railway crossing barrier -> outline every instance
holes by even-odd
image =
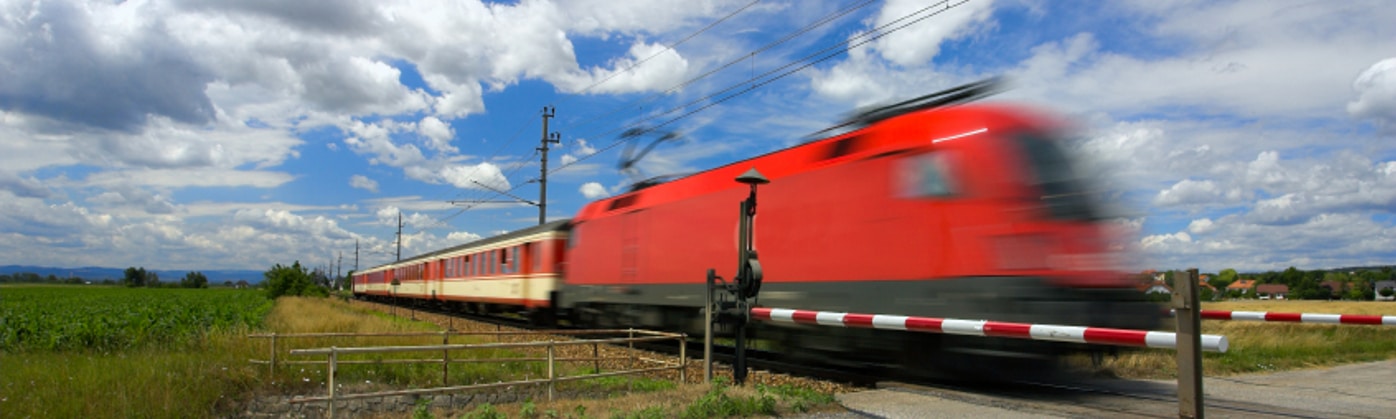
[[[1106,345],[1177,349],[1177,334],[1170,332],[1004,322],[985,320],[974,320],[814,311],[761,307],[753,307],[751,311],[751,319],[760,321],[856,328],[868,328],[990,337],[999,337]],[[1202,335],[1202,348],[1207,351],[1225,353],[1230,345],[1224,335]]]
[[[1191,269],[1187,272],[1193,279],[1180,286],[1171,303],[1178,318],[1177,333],[1107,328],[1020,323],[993,321],[816,311],[761,307],[751,307],[748,318],[757,321],[855,328],[864,328],[991,337],[997,337],[1107,345],[1173,349],[1177,351],[1179,418],[1203,418],[1202,369],[1200,351],[1226,353],[1229,345],[1225,336],[1200,334],[1197,291],[1195,287],[1197,270]]]
[[[1237,311],[1214,310],[1200,310],[1200,317],[1205,320],[1221,320],[1306,323],[1327,324],[1396,326],[1396,316],[1378,315],[1345,314],[1307,313]],[[1174,311],[1169,314],[1176,314]]]

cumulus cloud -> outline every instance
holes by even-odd
[[[32,177],[25,178],[9,172],[0,171],[0,190],[5,190],[21,198],[47,198],[53,195],[53,192],[39,181]]]
[[[587,182],[580,187],[579,190],[582,194],[582,195],[588,199],[597,199],[610,196],[610,194],[603,185],[597,182]]]
[[[1373,120],[1386,129],[1396,129],[1396,58],[1387,58],[1376,63],[1361,73],[1353,83],[1352,87],[1358,94],[1357,100],[1347,103],[1347,111],[1354,117]]]
[[[505,177],[498,166],[487,162],[483,162],[475,165],[451,165],[442,169],[438,176],[445,182],[462,189],[487,189],[506,190],[511,189],[510,182]]]
[[[177,43],[178,36],[157,21],[145,17],[163,14],[160,6],[143,3],[77,3],[57,2],[9,2],[3,6],[5,19],[0,31],[0,56],[7,62],[24,64],[5,67],[5,76],[0,78],[0,106],[76,125],[131,132],[136,131],[153,115],[187,123],[204,123],[213,119],[214,106],[203,93],[203,86],[214,79],[212,72],[197,61],[196,57]]]
[[[352,175],[349,183],[351,187],[366,190],[377,194],[379,186],[377,182],[363,175]]]
[[[1154,201],[1155,205],[1169,206],[1174,205],[1207,203],[1216,200],[1221,194],[1217,185],[1211,180],[1196,181],[1189,179],[1184,179],[1166,190],[1160,191]]]
[[[885,26],[889,29],[908,24],[904,17],[928,8],[916,16],[940,12],[920,24],[912,25],[879,39],[874,47],[881,57],[897,65],[905,67],[921,65],[929,61],[937,55],[943,42],[964,36],[977,28],[982,28],[993,10],[993,1],[981,1],[965,2],[943,11],[944,6],[911,0],[894,0],[886,3],[871,24],[873,28]]]
[[[454,147],[449,144],[454,136],[453,130],[450,126],[434,116],[426,116],[419,124],[420,133],[429,140],[429,147],[439,152],[454,152],[459,151]]]
[[[583,74],[563,79],[562,87],[570,92],[595,94],[624,93],[664,90],[683,81],[689,73],[689,63],[675,51],[662,45],[640,42],[631,45],[628,57],[610,62],[611,69],[592,68]]]

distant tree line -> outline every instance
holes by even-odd
[[[0,283],[30,283],[53,284],[85,284],[89,281],[77,276],[61,277],[51,274],[44,276],[35,273],[25,272],[10,274],[0,274]],[[116,285],[115,281],[111,279],[104,279],[100,281],[91,281],[94,283],[98,283],[106,285]]]
[[[1396,279],[1396,273],[1391,266],[1377,267],[1347,268],[1327,270],[1322,269],[1306,271],[1291,267],[1281,271],[1272,271],[1248,273],[1240,273],[1234,269],[1224,269],[1217,273],[1208,273],[1208,284],[1217,290],[1215,296],[1212,290],[1204,287],[1199,290],[1199,297],[1204,300],[1224,298],[1258,298],[1254,291],[1244,294],[1236,290],[1228,290],[1228,286],[1237,281],[1244,279],[1256,281],[1256,285],[1269,284],[1282,284],[1288,286],[1288,299],[1301,300],[1347,300],[1370,301],[1377,295],[1389,296],[1396,291],[1387,289],[1380,290],[1374,289],[1379,281]],[[1168,272],[1165,281],[1170,287],[1174,287],[1173,272]]]
[[[198,271],[190,271],[177,282],[161,282],[157,273],[146,270],[142,267],[129,267],[123,273],[123,278],[116,280],[106,278],[99,280],[90,280],[75,276],[61,278],[53,274],[45,276],[29,272],[23,272],[11,274],[0,274],[0,283],[23,283],[80,285],[87,284],[114,285],[121,285],[131,287],[168,288],[209,288],[209,281],[205,274]],[[230,287],[234,285],[231,281],[227,281],[223,284]]]
[[[128,267],[124,272],[121,284],[128,287],[173,288],[208,288],[208,280],[206,276],[198,271],[190,271],[182,278],[178,282],[162,283],[157,273],[152,271],[148,271],[141,267]]]

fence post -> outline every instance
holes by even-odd
[[[713,337],[712,327],[713,325],[713,293],[716,275],[714,269],[708,269],[707,273],[705,295],[704,320],[705,329],[704,332],[704,352],[703,365],[704,383],[710,383],[712,380],[712,359]]]
[[[269,369],[269,373],[274,380],[274,374],[276,363],[276,332],[271,332],[270,356]]]
[[[548,382],[548,401],[551,402],[554,400],[554,390],[555,378],[554,361],[555,359],[553,342],[550,339],[547,349],[547,358],[548,366],[547,364]]]
[[[680,363],[679,376],[681,384],[686,384],[686,370],[687,366],[686,347],[686,333],[681,333],[679,338],[680,348]]]
[[[1174,281],[1175,291],[1172,297],[1172,305],[1176,312],[1177,332],[1176,337],[1178,380],[1179,417],[1187,419],[1200,419],[1204,417],[1204,408],[1199,307],[1198,296],[1198,270],[1190,267],[1180,279],[1179,272],[1174,271]]]
[[[447,386],[448,375],[449,355],[449,349],[443,349],[443,374],[442,385],[443,387]],[[442,346],[449,345],[449,336],[447,331],[442,331]]]
[[[593,374],[599,374],[601,371],[599,367],[599,357],[598,344],[595,342],[593,342],[593,356],[594,370]]]
[[[329,399],[328,414],[330,418],[333,418],[335,413],[335,403],[336,395],[334,381],[335,373],[337,362],[337,348],[332,346],[328,362],[328,373]]]

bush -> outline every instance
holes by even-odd
[[[297,261],[290,267],[277,264],[270,270],[264,273],[266,290],[268,298],[274,299],[278,297],[287,295],[296,296],[307,296],[324,297],[328,296],[328,290],[315,284],[309,272]]]

